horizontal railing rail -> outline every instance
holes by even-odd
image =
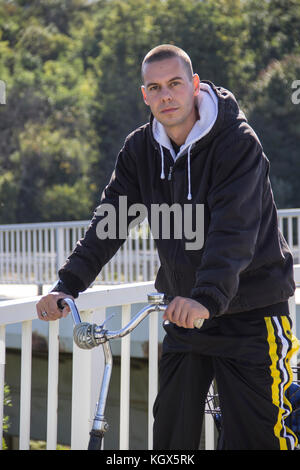
[[[53,284],[57,278],[57,272],[73,249],[79,239],[83,237],[85,232],[89,225],[90,221],[76,221],[72,222],[63,222],[5,225],[0,225],[0,284],[8,283],[15,284],[35,284],[39,286]],[[155,244],[146,219],[140,224],[132,229],[128,238],[112,259],[105,266],[95,281],[96,285],[100,283],[113,284],[154,280],[160,263]],[[280,229],[287,241],[293,254],[295,263],[300,263],[300,209],[287,209],[278,211],[278,220]]]

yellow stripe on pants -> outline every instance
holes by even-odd
[[[298,443],[296,436],[284,423],[285,415],[288,415],[287,410],[284,406],[285,404],[290,413],[292,409],[291,405],[285,396],[285,392],[290,385],[293,379],[293,375],[290,364],[290,360],[293,355],[299,348],[299,342],[292,334],[290,330],[291,326],[288,317],[284,316],[281,317],[265,317],[265,319],[268,335],[269,353],[271,361],[270,370],[273,379],[272,388],[272,399],[273,403],[278,409],[278,414],[277,421],[274,427],[274,434],[279,440],[280,450],[289,450],[287,439],[292,443],[290,448],[294,448]],[[279,339],[282,350],[278,354],[278,345],[275,341]],[[273,326],[272,318],[274,322]]]

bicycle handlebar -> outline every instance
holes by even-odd
[[[85,349],[91,349],[112,339],[121,338],[132,332],[152,311],[165,311],[172,298],[166,296],[160,293],[152,293],[148,295],[148,300],[149,304],[137,313],[129,322],[129,323],[119,330],[111,331],[103,328],[104,324],[98,325],[85,322],[81,322],[80,316],[77,308],[73,300],[68,298],[58,300],[57,304],[60,309],[64,308],[66,303],[69,306],[72,316],[74,324],[73,335],[74,340],[78,347]],[[195,319],[194,326],[201,329],[204,319]]]
[[[76,305],[74,301],[73,300],[68,298],[63,298],[65,299],[60,299],[57,301],[57,305],[60,310],[63,310],[65,306],[64,304],[67,304],[69,307],[72,315],[73,321],[73,322],[75,325],[81,323],[81,319]]]
[[[98,325],[85,322],[81,322],[79,313],[74,301],[68,298],[63,299],[59,299],[57,303],[59,308],[62,310],[67,304],[69,306],[72,316],[74,325],[73,334],[74,340],[78,347],[85,349],[91,349],[112,339],[120,338],[125,336],[135,329],[148,314],[155,310],[158,311],[164,311],[167,307],[167,303],[164,303],[164,295],[158,293],[148,294],[148,301],[151,303],[138,312],[129,322],[129,323],[119,330],[111,331],[104,328],[103,325]]]

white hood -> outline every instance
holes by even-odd
[[[154,118],[152,126],[153,136],[160,146],[161,156],[161,179],[165,179],[164,168],[164,156],[163,147],[167,148],[170,152],[175,162],[175,160],[180,156],[185,153],[186,149],[188,152],[188,185],[189,191],[187,197],[190,201],[192,198],[190,183],[190,152],[193,144],[201,139],[211,130],[217,118],[218,112],[218,98],[208,84],[200,82],[200,92],[197,98],[197,105],[200,118],[195,123],[187,137],[185,143],[181,146],[177,155],[176,155],[170,140],[163,125]]]

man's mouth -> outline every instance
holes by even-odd
[[[162,110],[161,109],[161,113],[164,113],[165,114],[174,112],[179,108],[175,107],[169,107],[171,108],[166,108]]]

